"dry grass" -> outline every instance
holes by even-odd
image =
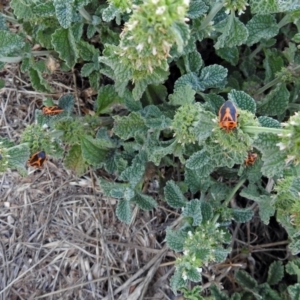
[[[23,178],[13,169],[0,176],[0,232],[1,236],[0,251],[0,291],[1,299],[149,299],[172,299],[172,294],[168,286],[168,278],[173,269],[173,253],[168,253],[163,243],[163,233],[166,227],[163,222],[169,218],[167,210],[162,207],[149,213],[135,210],[132,224],[128,226],[119,222],[115,215],[116,203],[114,199],[104,198],[97,183],[97,175],[91,171],[85,177],[78,179],[64,169],[61,163],[50,159],[41,170],[29,170],[27,178]],[[25,126],[34,122],[34,109],[42,106],[42,101],[47,95],[33,92],[26,78],[20,74],[17,66],[8,66],[2,74],[6,81],[6,86],[1,91],[1,102],[0,135],[18,143],[20,134]],[[57,78],[50,81],[56,92],[52,97],[56,99],[65,92],[75,92],[75,87],[72,83],[73,75],[66,79]],[[74,86],[67,90],[67,86]]]

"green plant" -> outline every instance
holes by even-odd
[[[170,282],[175,293],[180,288],[188,295],[187,281],[200,282],[202,266],[223,261],[230,252],[231,235],[227,226],[232,222],[248,222],[254,215],[253,207],[231,206],[230,202],[235,195],[257,202],[261,219],[266,225],[277,210],[276,220],[286,229],[291,242],[289,246],[294,255],[300,252],[299,236],[300,216],[299,194],[300,190],[299,177],[300,144],[299,87],[300,52],[298,48],[300,3],[293,1],[226,1],[183,0],[113,1],[79,0],[27,1],[11,0],[12,15],[0,15],[0,63],[21,62],[21,70],[28,73],[34,88],[43,92],[52,90],[42,75],[52,70],[42,57],[51,55],[65,72],[80,65],[81,74],[98,93],[94,106],[95,116],[80,117],[72,114],[74,99],[70,94],[62,97],[58,104],[65,112],[56,116],[43,116],[39,110],[36,114],[37,124],[27,128],[22,135],[21,144],[17,146],[2,138],[0,171],[13,166],[25,173],[24,165],[30,154],[42,148],[50,155],[61,157],[65,146],[68,150],[64,162],[66,167],[81,175],[90,167],[103,168],[114,181],[98,178],[105,195],[119,199],[116,212],[120,220],[129,223],[132,216],[132,204],[148,211],[157,205],[156,200],[142,189],[149,171],[154,169],[164,189],[165,200],[173,209],[182,209],[180,223],[175,230],[167,229],[166,240],[171,249],[184,253],[176,262],[176,271]],[[219,127],[217,115],[220,107],[227,99],[236,105],[238,115],[237,128],[228,132]],[[160,171],[163,168],[171,168],[181,175],[177,182],[170,180],[166,182]],[[244,161],[252,150],[259,157],[253,166],[245,166]],[[4,21],[21,23],[23,31],[12,33]],[[39,43],[46,51],[31,52],[32,43]],[[113,112],[116,105],[122,108],[121,115]],[[216,299],[227,299],[213,289]],[[271,189],[265,189],[265,179],[270,183]],[[195,297],[199,290],[193,290],[189,297]],[[114,84],[107,84],[106,78],[113,80]],[[231,299],[244,299],[233,295]],[[32,42],[25,38],[31,36]]]

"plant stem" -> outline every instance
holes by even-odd
[[[219,3],[214,4],[211,10],[207,16],[203,21],[200,26],[199,30],[201,30],[205,29],[208,25],[213,19],[218,12],[223,8],[223,2]]]
[[[241,178],[239,182],[236,185],[231,191],[222,204],[222,206],[224,206],[226,207],[229,203],[231,199],[232,199],[234,195],[238,190],[244,183],[246,180],[245,178]],[[220,216],[220,214],[216,214],[213,219],[212,222],[214,224],[216,223]]]
[[[244,132],[255,134],[264,133],[282,134],[290,132],[288,130],[279,128],[262,127],[254,126],[245,126],[241,128]]]

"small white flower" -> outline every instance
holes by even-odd
[[[288,156],[285,161],[286,164],[288,164],[296,158],[296,156],[294,155],[288,155]]]
[[[189,6],[190,2],[190,0],[184,0],[183,2],[185,6]]]
[[[202,272],[202,268],[196,268],[199,274],[203,273]]]
[[[183,272],[182,276],[183,280],[185,280],[186,282],[187,278],[186,272]]]
[[[144,47],[143,43],[141,43],[137,45],[136,48],[136,49],[139,53],[143,48]]]
[[[278,146],[281,151],[285,149],[286,149],[286,145],[282,143],[277,143],[276,146]]]
[[[188,231],[188,236],[191,237],[193,236],[191,231]]]
[[[230,13],[230,9],[227,9],[226,8],[225,13],[229,15]]]
[[[154,5],[158,4],[159,0],[152,0],[152,2]]]
[[[138,23],[138,21],[136,20],[131,23],[127,23],[127,29],[130,31],[134,29]]]
[[[166,6],[161,6],[157,8],[155,13],[158,15],[162,15],[165,11],[166,10]]]

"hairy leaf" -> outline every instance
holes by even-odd
[[[267,40],[277,35],[279,28],[276,22],[275,16],[268,14],[270,15],[254,15],[252,19],[248,22],[246,26],[248,30],[249,34],[247,41],[247,45],[250,46],[254,44],[255,43],[257,43],[263,38]]]
[[[222,21],[217,24],[216,29],[222,33],[218,38],[214,48],[218,49],[226,47],[230,47],[229,48],[241,45],[246,42],[246,41],[248,37],[248,30],[244,24],[236,17],[231,14],[226,19]]]
[[[130,203],[130,201],[126,200],[120,200],[118,203],[116,210],[116,214],[120,221],[122,221],[126,223],[127,224],[129,224],[131,220],[132,216],[132,211]]]
[[[59,57],[63,60],[66,61],[67,66],[71,68],[73,68],[73,67],[77,61],[79,55],[76,44],[75,43],[75,39],[71,29],[68,29],[58,28],[52,36],[52,44],[55,50],[59,53]]]
[[[168,227],[166,231],[166,240],[169,247],[173,250],[177,252],[183,251],[183,249],[184,243],[187,237],[187,233],[179,230],[175,231],[172,230]]]
[[[268,284],[273,285],[278,284],[282,279],[284,275],[284,268],[281,261],[274,261],[270,266],[268,272],[268,278],[267,280]]]
[[[165,199],[166,197],[167,202],[171,207],[176,208],[181,208],[186,206],[187,202],[179,187],[176,185],[174,181],[170,180],[171,181],[168,181],[164,189]]]
[[[198,226],[202,222],[201,203],[198,199],[193,199],[187,203],[185,208],[182,214],[183,216],[190,217],[194,220],[193,221],[192,225],[194,226]]]
[[[228,99],[237,104],[238,107],[244,110],[247,110],[253,113],[254,115],[256,112],[256,103],[254,99],[243,91],[239,91],[232,89],[228,95]]]
[[[25,44],[24,38],[18,35],[5,30],[0,30],[0,56],[6,56],[6,55],[14,53],[15,51],[19,51]]]
[[[70,26],[73,18],[74,0],[53,0],[53,4],[55,8],[56,16],[61,26],[66,29]]]
[[[86,171],[88,166],[82,156],[81,146],[79,145],[73,145],[69,150],[64,160],[64,166],[69,169],[74,171],[75,172],[77,176],[79,176],[83,175]]]
[[[150,210],[157,206],[157,202],[150,196],[140,193],[136,193],[134,197],[130,200],[133,202],[137,204],[141,209],[146,210]]]

